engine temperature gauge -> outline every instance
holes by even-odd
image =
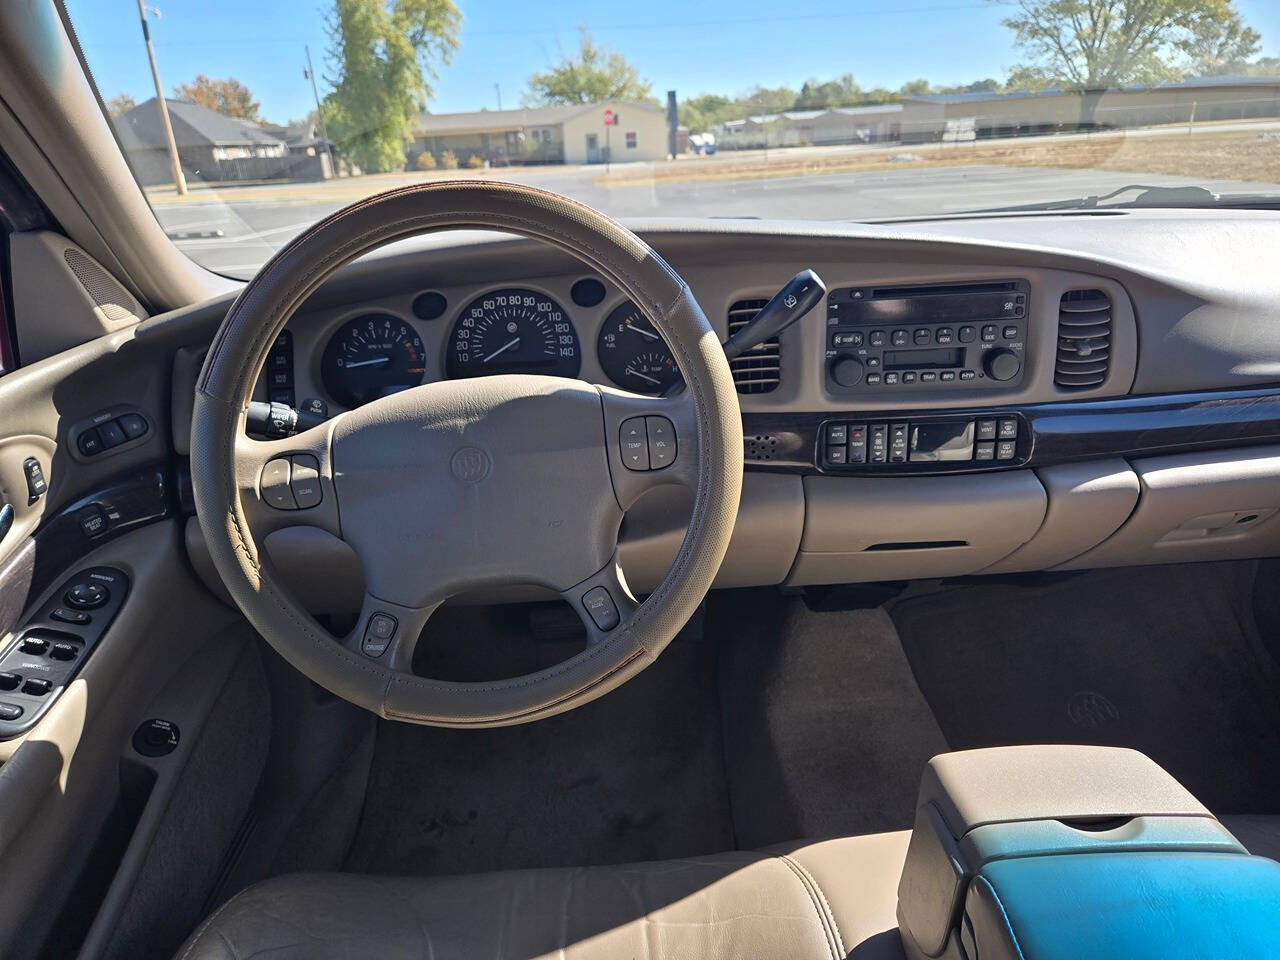
[[[627,300],[612,311],[601,328],[597,345],[598,359],[605,373],[618,386],[635,392],[655,395],[661,393],[675,381],[678,371],[672,354],[665,341],[639,309]]]

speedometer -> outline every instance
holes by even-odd
[[[458,378],[504,373],[525,373],[577,377],[581,363],[579,343],[574,326],[560,305],[548,296],[528,289],[511,288],[494,291],[476,299],[461,312],[452,330],[446,356],[447,376]]]

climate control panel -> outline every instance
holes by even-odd
[[[971,414],[926,416],[860,415],[855,418],[827,420],[819,426],[816,462],[824,472],[864,471],[904,473],[928,473],[1024,465],[1029,458],[1032,444],[1030,432],[1019,413],[999,412],[988,416]]]
[[[829,391],[839,394],[881,393],[886,391],[987,390],[1018,386],[1023,378],[1027,345],[1029,284],[1022,280],[952,285],[839,288],[827,296],[826,384]]]

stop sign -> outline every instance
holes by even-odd
[[[603,112],[603,124],[606,126],[612,126],[614,123],[614,114],[612,109],[606,108]]]

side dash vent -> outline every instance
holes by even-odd
[[[729,363],[739,394],[762,394],[775,390],[780,382],[780,346],[777,338],[770,338]],[[767,303],[767,299],[751,299],[734,302],[728,310],[728,333],[730,337],[754,318]]]
[[[1107,293],[1097,289],[1085,289],[1066,292],[1060,300],[1057,349],[1055,367],[1055,385],[1070,390],[1089,389],[1103,384],[1108,374],[1112,336],[1112,305]]]

